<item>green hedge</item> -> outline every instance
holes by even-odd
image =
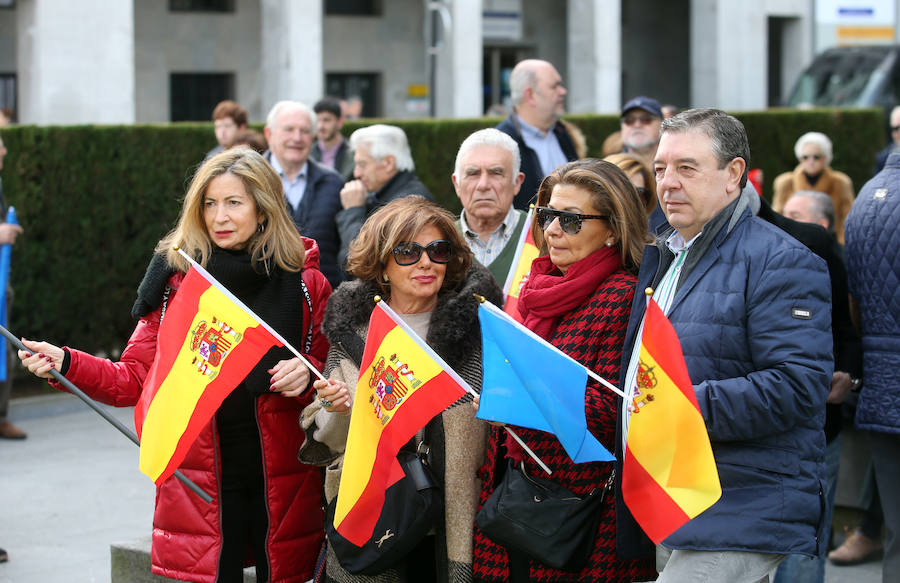
[[[18,241],[13,256],[12,284],[16,294],[9,324],[14,333],[95,351],[114,352],[122,347],[134,325],[129,315],[137,285],[156,241],[172,226],[194,168],[214,142],[211,124],[175,124],[167,125],[48,127],[21,126],[4,129],[2,135],[9,151],[3,171],[4,192],[9,203],[16,205],[25,233]],[[736,114],[747,127],[753,155],[752,166],[764,169],[767,195],[775,176],[796,166],[792,145],[800,134],[814,129],[828,134],[836,144],[834,167],[850,174],[857,189],[869,178],[875,153],[884,145],[881,111],[873,110],[779,110]],[[459,120],[388,120],[406,130],[414,151],[417,173],[442,204],[457,212],[460,207],[449,180],[459,143],[472,131],[498,123],[496,118]],[[598,155],[603,139],[618,128],[617,116],[578,115],[567,118],[583,129],[591,155]],[[347,135],[363,122],[347,123]]]

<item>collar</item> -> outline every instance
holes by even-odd
[[[280,178],[289,180],[285,173],[276,156],[273,153],[270,158],[270,164],[279,176]],[[304,163],[299,172],[292,182],[295,182],[300,179],[306,177],[309,164],[308,160],[304,162]]]
[[[336,144],[331,148],[327,148],[321,140],[317,140],[316,144],[320,151],[324,154],[329,154],[338,150],[345,141],[341,135],[340,138]]]
[[[553,133],[553,126],[550,127],[546,133],[545,133],[538,128],[529,124],[522,119],[517,113],[513,113],[520,126],[522,133],[527,133],[537,138],[544,139]]]
[[[501,223],[493,233],[502,232],[515,228],[518,221],[518,214],[515,208],[511,205],[507,214]],[[465,209],[463,209],[460,214],[460,223],[462,230],[466,237],[474,239],[479,237],[479,234],[471,230],[468,225],[465,215]]]

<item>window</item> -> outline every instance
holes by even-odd
[[[381,13],[381,2],[378,0],[324,0],[324,11],[325,15],[334,16],[379,16]]]
[[[234,12],[234,0],[169,0],[169,10],[173,12]]]
[[[381,114],[378,99],[379,74],[375,73],[327,73],[325,84],[325,94],[335,96],[347,100],[357,101],[361,99],[362,109],[359,117],[375,117]]]
[[[10,109],[13,113],[12,121],[16,121],[16,114],[17,107],[16,98],[16,74],[12,73],[0,73],[0,109]]]
[[[11,9],[15,8],[15,0],[0,0],[0,9],[6,8],[10,8]]]
[[[170,78],[170,121],[210,121],[213,109],[220,101],[235,98],[234,73],[171,73]]]

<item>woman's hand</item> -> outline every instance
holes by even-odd
[[[272,374],[269,391],[277,392],[286,397],[297,397],[303,393],[308,386],[310,377],[310,372],[308,368],[299,358],[296,357],[289,360],[280,361],[272,368],[267,371]]]
[[[474,395],[472,404],[477,414],[479,408],[480,402],[480,395]],[[493,426],[498,427],[505,427],[506,423],[499,422],[487,421],[487,423]]]
[[[50,371],[53,369],[60,371],[64,357],[64,351],[60,348],[54,345],[44,342],[30,341],[23,338],[20,340],[29,349],[28,351],[18,350],[17,354],[24,367],[36,376],[47,379],[52,378]]]
[[[331,412],[343,414],[349,414],[352,405],[352,401],[349,390],[346,384],[340,381],[329,379],[327,381],[317,380],[313,383],[313,387],[316,389],[317,397],[325,410]]]

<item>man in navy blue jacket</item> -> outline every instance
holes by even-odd
[[[339,174],[310,158],[310,153],[316,133],[316,116],[312,109],[300,102],[282,101],[275,104],[268,115],[264,133],[270,149],[264,156],[282,180],[288,213],[293,219],[301,235],[315,239],[320,249],[320,269],[334,288],[344,279],[344,273],[338,261],[340,239],[335,220],[336,215],[341,208],[340,192],[344,182]]]
[[[768,580],[768,574],[788,553],[819,555],[825,525],[822,494],[825,402],[833,371],[830,282],[825,262],[780,229],[755,217],[750,207],[752,194],[742,192],[747,180],[749,146],[743,125],[733,117],[716,109],[692,109],[665,121],[654,164],[659,201],[671,227],[645,249],[637,289],[654,288],[653,297],[671,321],[679,337],[698,404],[706,424],[722,488],[721,499],[664,540],[661,551],[672,551],[658,582],[695,581],[750,583]],[[623,390],[633,394],[646,299],[642,294],[635,299],[623,352]],[[624,555],[637,551],[640,541],[628,510],[620,504],[617,522],[620,530],[617,548]],[[628,408],[624,406],[622,422],[627,433]]]

